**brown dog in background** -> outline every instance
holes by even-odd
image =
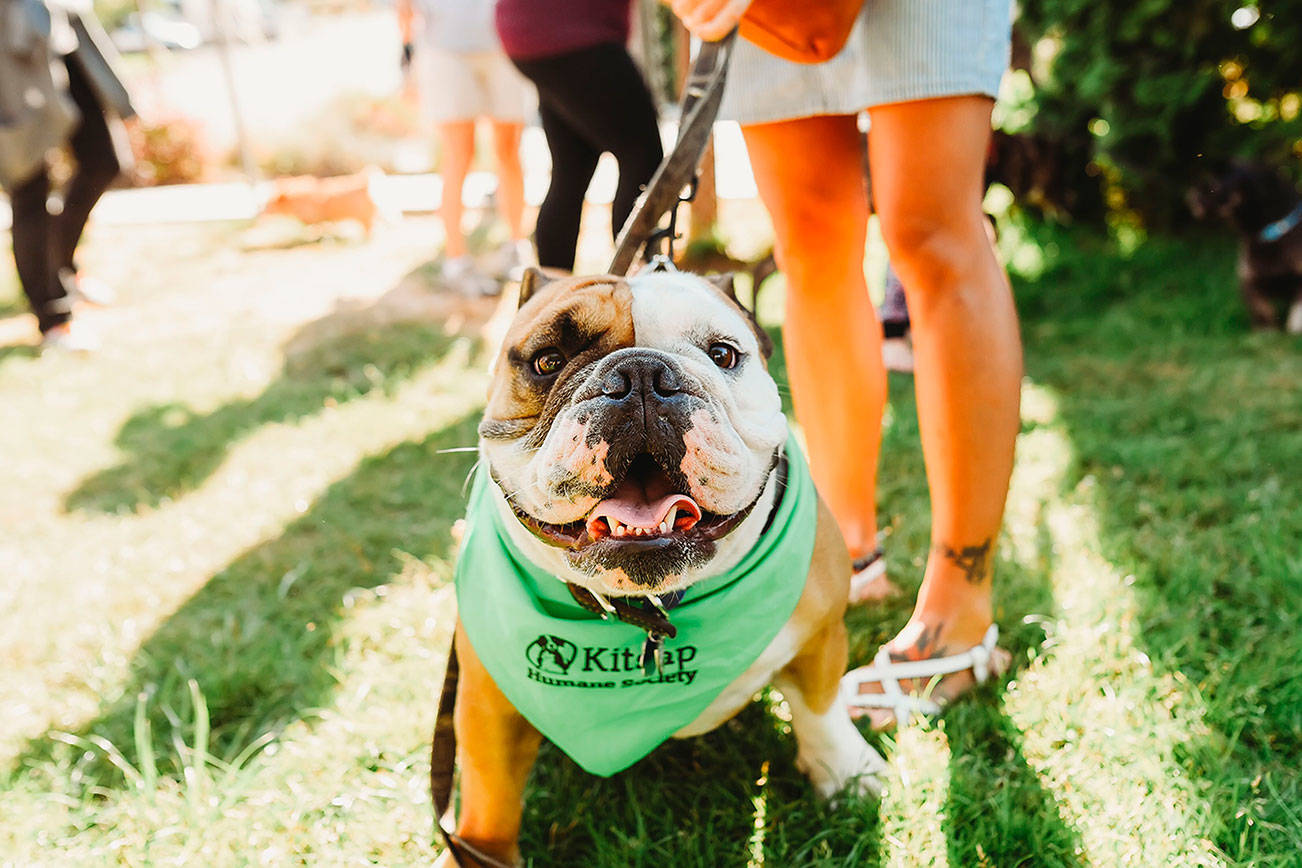
[[[1228,172],[1189,191],[1186,202],[1197,219],[1214,218],[1230,223],[1239,236],[1238,274],[1241,292],[1254,328],[1269,330],[1285,329],[1292,334],[1302,334],[1302,198],[1297,189],[1280,171],[1256,162],[1239,162],[1232,165]]]
[[[380,173],[378,169],[370,168],[352,175],[324,178],[313,176],[297,176],[279,179],[274,182],[271,196],[262,210],[261,215],[280,215],[294,217],[309,225],[353,220],[359,222],[369,237],[380,210],[372,191],[373,184]]]

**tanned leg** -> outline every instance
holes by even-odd
[[[513,242],[523,239],[524,186],[520,150],[523,123],[492,121],[492,127],[497,169],[500,208]]]
[[[776,258],[787,279],[786,312],[783,328],[788,377],[797,418],[805,433],[812,473],[820,493],[836,517],[853,559],[872,552],[876,539],[875,486],[887,381],[881,355],[881,331],[867,289],[863,268],[868,208],[861,139],[854,115],[816,117],[742,127],[761,197],[774,223]]]
[[[461,804],[456,831],[460,837],[479,850],[508,864],[514,864],[519,855],[518,838],[522,816],[524,787],[541,741],[541,736],[506,699],[486,671],[458,623],[455,641],[461,668],[455,713],[455,729],[458,743],[457,760],[460,771]],[[455,865],[445,853],[436,865],[441,867]]]
[[[886,105],[871,110],[870,160],[875,202],[892,263],[905,286],[913,327],[919,423],[932,507],[932,549],[911,620],[887,647],[899,659],[918,659],[959,652],[979,642],[992,621],[992,565],[1007,492],[1018,428],[1022,355],[1016,315],[1008,280],[991,247],[981,209],[983,168],[990,131],[991,100],[978,95]],[[961,673],[943,681],[935,693],[943,699],[969,687],[971,674]]]
[[[439,168],[443,187],[440,213],[445,229],[445,254],[448,259],[453,259],[467,254],[466,240],[462,228],[463,203],[462,198],[464,183],[474,155],[475,145],[475,124],[473,120],[464,120],[439,124],[439,137],[441,148]]]

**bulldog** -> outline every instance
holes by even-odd
[[[608,776],[635,762],[667,738],[703,734],[734,716],[766,683],[776,686],[789,706],[799,765],[820,795],[830,797],[849,786],[877,793],[885,763],[854,727],[837,690],[848,660],[844,619],[851,569],[844,543],[791,438],[775,382],[767,371],[768,337],[726,286],[682,272],[549,279],[532,269],[522,281],[520,306],[497,358],[480,433],[480,459],[456,572],[458,620],[453,646],[461,667],[452,722],[461,777],[461,809],[451,849],[436,864],[495,865],[516,863],[525,782],[544,734],[588,771]]]

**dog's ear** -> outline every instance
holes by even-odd
[[[762,354],[765,359],[769,359],[773,351],[773,345],[772,340],[765,329],[760,325],[753,307],[748,307],[741,302],[736,293],[734,274],[730,272],[704,275],[704,279],[718,289],[738,307],[746,316],[756,336]]]
[[[520,285],[518,304],[522,306],[526,302],[541,289],[556,279],[539,268],[531,266],[525,269]]]
[[[739,306],[742,306],[736,294],[735,285],[735,274],[731,272],[725,273],[715,273],[703,275],[704,279],[718,289],[726,296]]]

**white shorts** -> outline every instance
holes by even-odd
[[[423,114],[426,120],[434,124],[481,118],[524,123],[535,101],[530,84],[512,65],[501,51],[455,53],[418,45],[413,61]]]
[[[737,40],[719,117],[747,125],[819,115],[853,114],[876,105],[974,93],[995,97],[1010,54],[1011,0],[866,0],[845,47],[837,56],[822,64],[800,64],[779,59],[743,39]]]

